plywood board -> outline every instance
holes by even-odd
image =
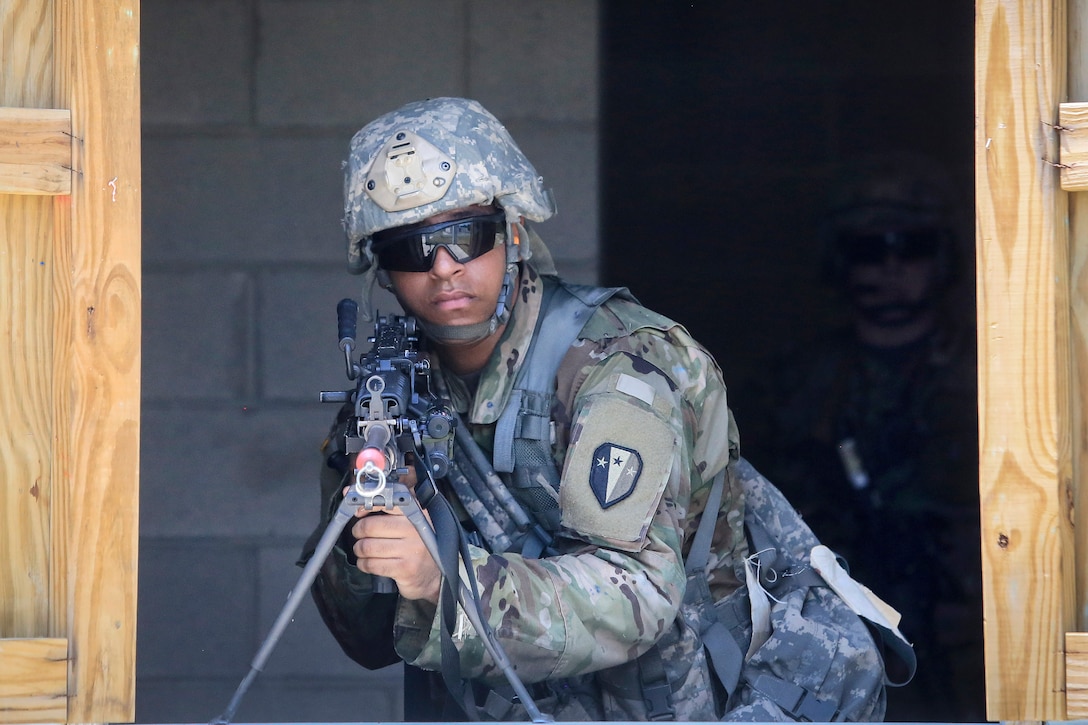
[[[1088,190],[1088,103],[1062,103],[1059,108],[1058,130],[1060,139],[1060,164],[1062,188],[1067,191],[1081,191]]]
[[[1088,633],[1066,633],[1066,675],[1067,709],[1066,718],[1071,719],[1088,719]]]

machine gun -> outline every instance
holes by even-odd
[[[385,484],[400,481],[417,461],[425,467],[429,478],[436,479],[446,476],[453,453],[455,417],[445,402],[432,391],[429,361],[420,355],[415,318],[395,315],[378,317],[371,350],[356,360],[354,354],[358,304],[346,298],[338,304],[337,313],[340,348],[344,353],[347,378],[358,382],[354,391],[324,391],[319,395],[322,402],[353,403],[354,413],[349,420],[345,436],[345,451],[354,467],[356,482],[371,492]]]
[[[404,481],[410,472],[427,484],[447,474],[453,453],[455,418],[445,402],[432,391],[428,359],[420,355],[415,318],[395,315],[378,317],[373,338],[369,338],[372,348],[356,360],[354,354],[358,305],[352,299],[342,299],[337,307],[339,346],[344,355],[347,378],[357,382],[356,389],[347,391],[323,391],[320,395],[321,402],[352,403],[354,409],[345,429],[345,453],[354,471],[354,486],[349,496],[358,496],[363,508],[392,508],[396,503],[386,494],[387,486]],[[379,593],[395,593],[393,582],[385,577],[375,577],[374,588]],[[434,493],[428,484],[423,489],[425,502]]]
[[[438,494],[435,479],[447,475],[452,457],[456,417],[443,400],[432,391],[429,361],[420,355],[415,318],[394,315],[377,319],[371,350],[355,360],[354,353],[358,306],[352,299],[341,300],[337,307],[339,345],[344,354],[348,380],[358,381],[355,390],[320,392],[321,402],[352,403],[354,408],[345,433],[345,451],[354,470],[351,484],[258,652],[224,712],[211,721],[211,725],[228,725],[247,690],[260,672],[342,532],[360,506],[368,510],[399,508],[413,525],[485,647],[536,724],[552,721],[539,711],[482,614],[463,539],[454,544],[466,566],[460,570],[455,556],[441,550],[434,530],[421,509],[421,501],[434,518],[448,523],[443,530],[460,529],[447,501]],[[375,576],[375,592],[395,592],[393,581]],[[411,469],[417,474],[414,492],[405,484]]]

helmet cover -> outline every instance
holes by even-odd
[[[345,208],[344,225],[348,246],[348,270],[355,274],[365,273],[373,264],[368,247],[373,233],[418,222],[439,213],[475,205],[499,204],[512,222],[519,217],[540,223],[554,214],[554,205],[542,185],[541,178],[502,124],[477,101],[457,98],[435,98],[408,104],[369,123],[353,136],[345,169]]]
[[[879,243],[884,233],[928,230],[936,233],[939,241],[937,253],[942,282],[951,282],[958,270],[956,195],[949,172],[936,161],[915,153],[893,152],[855,160],[843,169],[840,180],[833,186],[830,211],[821,224],[824,249],[824,273],[830,281],[837,284],[843,282],[847,264],[838,243],[842,235],[860,234],[872,235],[873,243]]]
[[[897,153],[864,158],[849,165],[833,192],[830,222],[835,231],[883,231],[927,227],[951,227],[952,194],[947,173],[934,162],[915,154]]]

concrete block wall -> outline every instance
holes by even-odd
[[[144,274],[140,574],[136,722],[207,722],[224,708],[299,575],[294,563],[302,541],[316,523],[318,448],[333,410],[317,402],[317,391],[346,387],[334,326],[336,301],[359,294],[358,280],[344,272],[340,165],[352,133],[372,118],[410,100],[439,95],[475,97],[504,121],[557,196],[560,214],[539,228],[566,276],[581,282],[597,281],[598,12],[595,0],[397,0],[142,0],[142,38]],[[235,721],[380,721],[401,718],[400,668],[368,673],[342,655],[307,598],[242,705]]]

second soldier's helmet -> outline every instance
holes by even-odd
[[[848,165],[832,192],[832,210],[823,220],[821,232],[824,244],[824,271],[831,283],[843,283],[848,267],[856,260],[879,260],[884,253],[894,252],[903,255],[931,255],[938,261],[939,281],[944,285],[954,280],[958,269],[954,192],[947,172],[933,161],[915,154],[894,153],[862,159]]]
[[[534,222],[544,221],[554,213],[554,205],[542,184],[542,180],[503,125],[477,101],[458,98],[437,98],[410,103],[369,123],[353,136],[345,170],[345,206],[344,227],[347,239],[348,270],[358,275],[367,272],[373,265],[369,245],[374,232],[415,223],[441,212],[476,205],[499,204],[511,222],[521,217]]]

